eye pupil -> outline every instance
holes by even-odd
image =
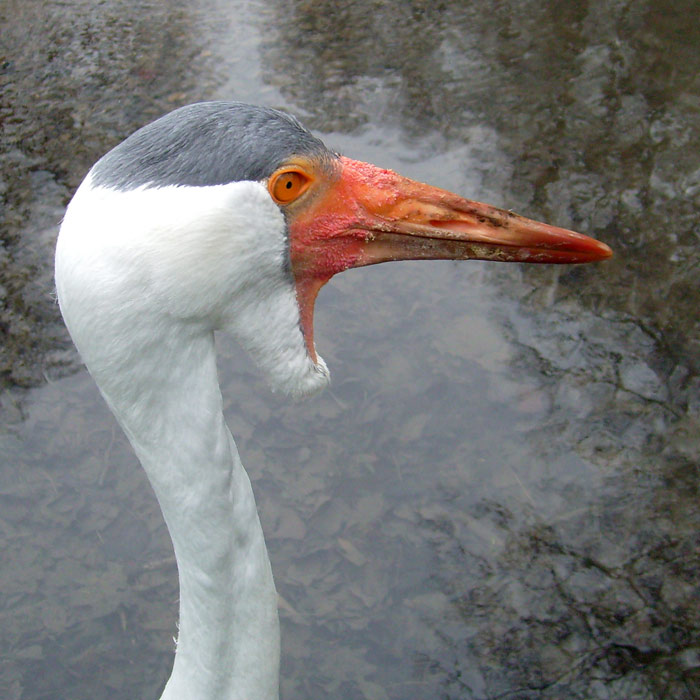
[[[289,189],[291,189],[293,186],[292,180],[290,179],[288,179],[286,184],[286,188]]]

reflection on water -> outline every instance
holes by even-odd
[[[170,669],[177,602],[176,574],[167,533],[145,477],[90,381],[78,365],[50,297],[52,243],[64,205],[91,162],[138,125],[179,104],[207,98],[236,98],[289,108],[338,149],[445,187],[600,237],[617,251],[610,264],[562,269],[451,263],[411,263],[347,272],[322,291],[317,309],[317,342],[334,375],[331,391],[297,405],[271,394],[233,343],[221,338],[221,375],[230,424],[254,484],[281,597],[284,698],[679,698],[700,697],[698,445],[698,198],[698,33],[690,2],[398,3],[355,2],[175,3],[160,6],[115,0],[97,6],[78,0],[68,3],[6,3],[4,20],[2,193],[6,234],[0,250],[2,425],[0,429],[0,698],[156,698]]]

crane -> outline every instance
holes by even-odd
[[[95,163],[71,200],[59,231],[54,271],[60,308],[72,338],[101,393],[128,438],[153,487],[174,545],[180,587],[179,630],[174,664],[161,700],[273,700],[278,698],[280,641],[276,590],[251,486],[224,418],[216,368],[214,334],[219,329],[229,330],[260,366],[272,389],[297,397],[317,392],[329,383],[329,371],[314,343],[313,314],[318,291],[334,274],[350,268],[407,259],[473,259],[536,263],[581,263],[602,260],[613,254],[607,245],[577,233],[557,228],[402,177],[394,172],[336,154],[285,112],[234,102],[207,102],[182,107],[139,129]]]

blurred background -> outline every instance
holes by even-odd
[[[271,393],[232,339],[220,337],[220,369],[229,423],[254,485],[278,587],[283,634],[282,699],[417,700],[564,698],[700,698],[699,308],[700,166],[700,23],[695,0],[487,0],[479,3],[442,0],[267,0],[263,1],[1,0],[0,93],[0,697],[9,700],[157,698],[171,670],[178,600],[176,570],[167,532],[147,479],[76,355],[60,319],[53,291],[53,247],[64,208],[93,161],[139,126],[182,104],[209,99],[235,99],[289,110],[336,150],[477,199],[600,238],[616,250],[610,262],[580,267],[540,267],[471,262],[402,263],[345,272],[323,289],[316,307],[316,341],[333,374],[332,388],[297,405]]]

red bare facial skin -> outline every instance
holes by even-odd
[[[478,259],[508,262],[549,263],[582,263],[602,260],[612,256],[612,251],[607,245],[584,235],[524,218],[512,212],[463,198],[450,192],[414,181],[373,165],[340,157],[333,176],[320,178],[289,212],[290,256],[300,311],[302,329],[309,354],[316,361],[313,339],[313,308],[318,291],[335,274],[351,268],[398,260],[437,259]]]

